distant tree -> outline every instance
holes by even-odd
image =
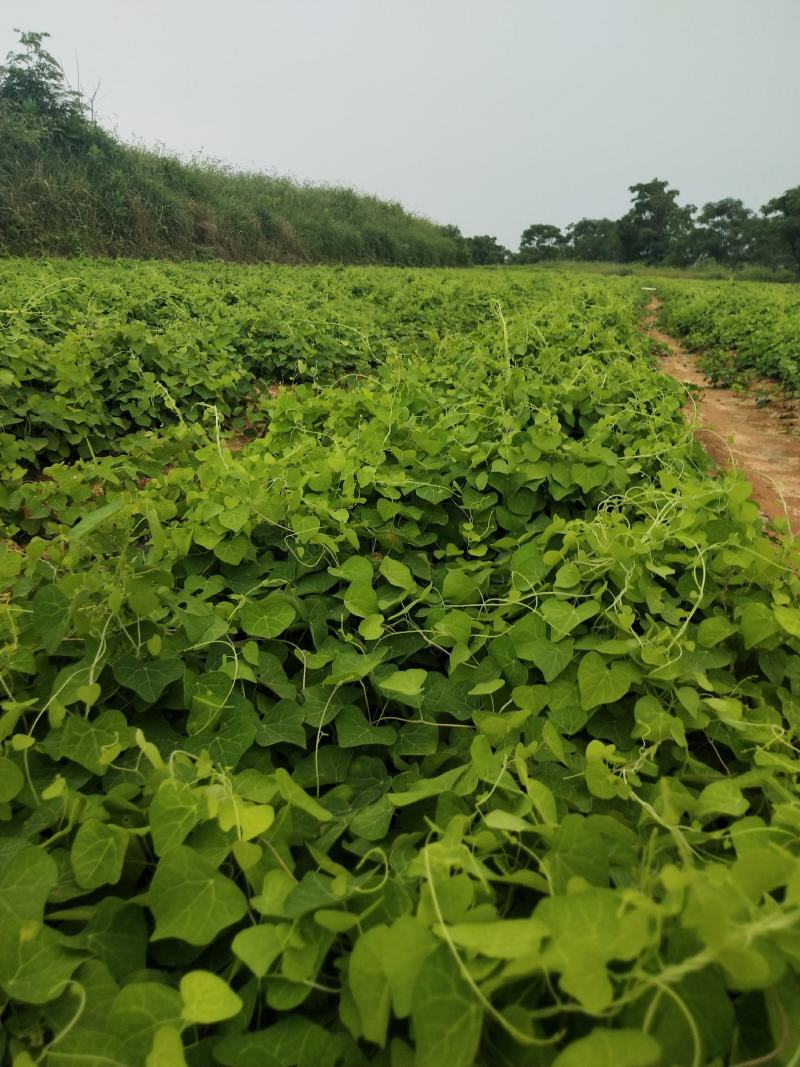
[[[472,263],[476,265],[488,265],[505,263],[510,259],[511,253],[497,241],[496,237],[488,235],[479,235],[466,238],[467,243],[470,253]]]
[[[633,199],[630,209],[619,220],[584,218],[568,225],[563,234],[557,227],[546,224],[531,224],[522,235],[517,262],[533,262],[564,257],[582,261],[615,261],[690,266],[710,258],[732,271],[745,264],[760,265],[781,270],[790,269],[800,275],[800,185],[769,201],[757,215],[739,199],[730,197],[706,203],[700,212],[691,204],[682,205],[678,202],[679,191],[663,179],[655,179],[628,187]]]
[[[444,224],[439,227],[442,233],[447,236],[456,239],[464,239],[460,229],[457,225],[449,224]]]
[[[532,224],[525,229],[521,236],[519,251],[521,260],[525,262],[535,262],[554,259],[560,255],[563,246],[564,238],[560,228],[549,224]]]
[[[793,270],[800,274],[800,185],[789,189],[780,196],[771,200],[761,209],[779,248],[787,257]]]
[[[565,253],[576,260],[614,262],[621,260],[621,246],[618,222],[606,218],[596,219],[584,218],[567,226],[565,236]]]
[[[627,261],[641,261],[651,263],[673,262],[679,264],[690,261],[692,252],[691,241],[694,207],[690,205],[683,207],[676,202],[680,191],[669,188],[669,182],[655,178],[649,182],[636,184],[629,187],[633,201],[631,209],[619,222],[622,257]]]
[[[467,239],[464,236],[458,226],[450,224],[446,224],[438,227],[442,235],[455,243],[456,249],[455,258],[457,265],[469,265],[471,261],[470,251]]]
[[[734,267],[752,259],[756,243],[756,219],[754,214],[740,199],[726,198],[705,204],[698,215],[695,242],[695,246],[699,255],[711,257],[719,263]]]
[[[80,93],[68,87],[62,67],[43,45],[49,34],[41,32],[23,32],[18,30],[21,50],[7,53],[5,64],[0,65],[0,107],[28,114],[46,122],[55,134],[72,132],[82,124],[85,118],[86,106]]]

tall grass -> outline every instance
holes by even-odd
[[[195,258],[217,258],[248,261],[379,263],[403,265],[458,265],[470,262],[466,244],[456,230],[413,215],[399,205],[348,189],[307,184],[257,173],[240,172],[220,164],[196,161],[187,163],[172,156],[124,144],[86,118],[73,121],[68,129],[59,127],[32,108],[2,107],[0,111],[0,253]]]

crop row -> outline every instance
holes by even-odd
[[[102,263],[77,267],[66,261],[37,262],[6,261],[0,312],[3,329],[0,344],[0,446],[6,475],[13,475],[16,464],[41,466],[55,461],[107,452],[127,433],[183,422],[244,416],[257,400],[254,385],[314,378],[324,380],[366,366],[407,344],[430,350],[452,329],[462,332],[491,317],[492,274],[464,274],[428,287],[425,272],[317,270],[312,274],[266,267],[180,266]],[[503,297],[506,307],[521,288],[505,287]]]
[[[667,329],[681,337],[689,348],[700,353],[700,363],[713,383],[728,386],[746,383],[755,376],[776,379],[791,393],[800,395],[800,294],[797,286],[783,286],[748,283],[724,284],[700,282],[691,285],[666,283],[662,287],[665,298],[664,321]]]

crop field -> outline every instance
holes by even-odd
[[[2,1067],[712,1067],[800,1063],[800,550],[790,538],[766,529],[741,475],[710,471],[683,413],[685,389],[660,373],[641,321],[649,297],[640,278],[543,271],[300,268],[4,260],[0,274],[0,983]],[[797,289],[656,280],[670,327],[726,350],[732,317],[742,360],[773,352],[775,308],[797,301]],[[786,331],[784,348],[760,372],[792,379],[800,360]]]
[[[664,288],[668,301],[666,323],[670,329],[681,336],[689,347],[702,353],[701,365],[713,382],[725,385],[745,384],[750,376],[775,379],[789,394],[800,397],[800,287],[795,285],[731,284],[723,285],[705,282],[690,286],[667,283]]]

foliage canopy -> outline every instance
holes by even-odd
[[[800,614],[797,545],[766,535],[746,482],[728,473],[712,479],[681,413],[684,390],[658,373],[638,324],[645,298],[637,279],[529,271],[424,272],[200,266],[8,262],[2,301],[10,410],[4,410],[0,625],[0,986],[4,999],[0,1061],[14,1067],[183,1067],[391,1067],[717,1064],[762,1059],[800,1042],[798,766]],[[93,384],[102,372],[109,410],[94,407]],[[34,419],[43,444],[24,452]]]

